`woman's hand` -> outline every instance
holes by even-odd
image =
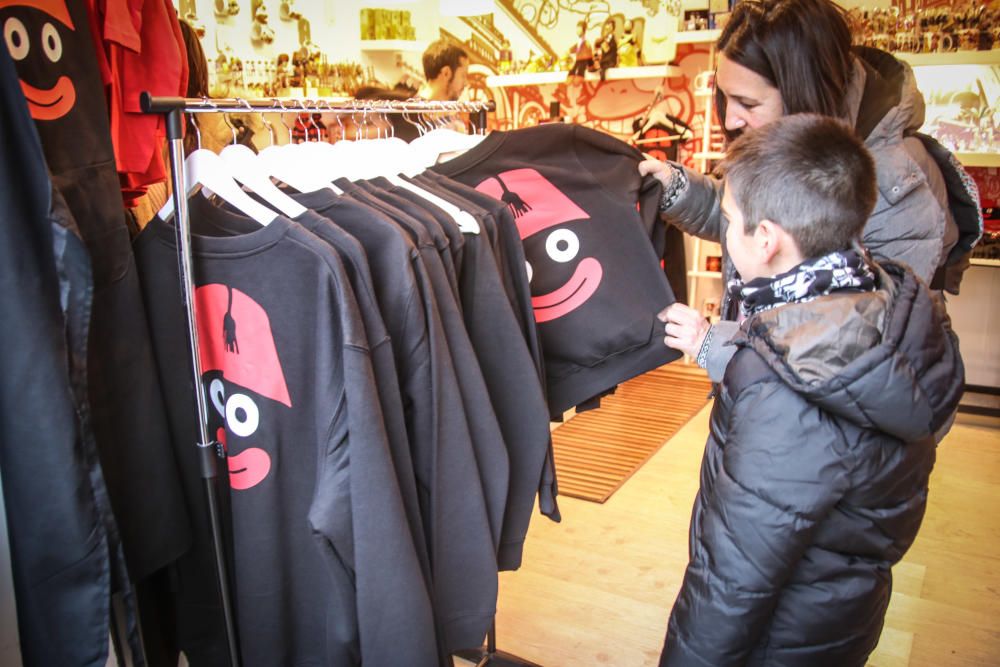
[[[665,323],[665,334],[664,342],[666,346],[680,351],[692,358],[697,357],[708,331],[711,327],[710,323],[695,309],[681,303],[675,303],[658,313],[657,317],[660,321]]]
[[[666,163],[654,158],[649,157],[638,164],[638,169],[641,176],[653,175],[662,185],[667,186],[672,182],[674,169]]]

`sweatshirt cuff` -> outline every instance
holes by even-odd
[[[497,558],[499,571],[510,571],[519,569],[522,563],[522,558],[524,542],[513,542],[501,543],[498,552]]]
[[[722,320],[712,325],[704,340],[702,347],[697,357],[698,364],[707,370],[710,380],[714,383],[721,382],[729,362],[735,354],[737,347],[730,343],[739,330],[739,324],[734,321]]]

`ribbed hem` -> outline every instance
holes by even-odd
[[[678,359],[682,356],[679,351],[666,347],[660,336],[651,336],[649,341],[642,346],[621,353],[591,367],[579,367],[579,370],[557,379],[549,378],[548,385],[548,402],[550,414],[561,414],[566,410],[599,394],[620,383]]]

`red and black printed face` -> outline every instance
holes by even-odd
[[[199,350],[207,396],[210,432],[227,449],[230,486],[235,490],[247,490],[264,482],[272,471],[277,424],[283,411],[292,406],[267,314],[259,304],[242,292],[221,284],[209,284],[197,288]]]
[[[5,44],[18,70],[20,86],[27,101],[30,113],[35,120],[50,121],[62,118],[74,108],[77,100],[77,87],[74,82],[77,58],[70,57],[80,47],[74,43],[81,39],[91,39],[85,25],[82,30],[73,23],[64,0],[0,0],[0,20]],[[93,48],[89,43],[86,48]]]
[[[600,250],[592,240],[588,241],[591,225],[590,216],[534,169],[525,168],[507,171],[485,180],[475,188],[479,191],[506,202],[514,215],[523,244],[528,264],[527,269],[532,288],[532,300],[536,322],[542,323],[562,318],[586,304],[598,289],[604,277],[603,265],[597,256]]]

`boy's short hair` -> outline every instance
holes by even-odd
[[[804,258],[816,257],[847,248],[859,237],[876,203],[877,185],[874,160],[851,127],[836,119],[816,114],[793,114],[779,119],[744,135],[730,145],[723,168],[733,200],[743,213],[745,233],[752,233],[760,221],[766,219],[776,223],[791,235]]]
[[[423,54],[422,61],[425,77],[428,82],[437,78],[445,66],[450,66],[453,72],[461,66],[462,60],[468,58],[466,51],[454,43],[441,39],[430,44]]]

